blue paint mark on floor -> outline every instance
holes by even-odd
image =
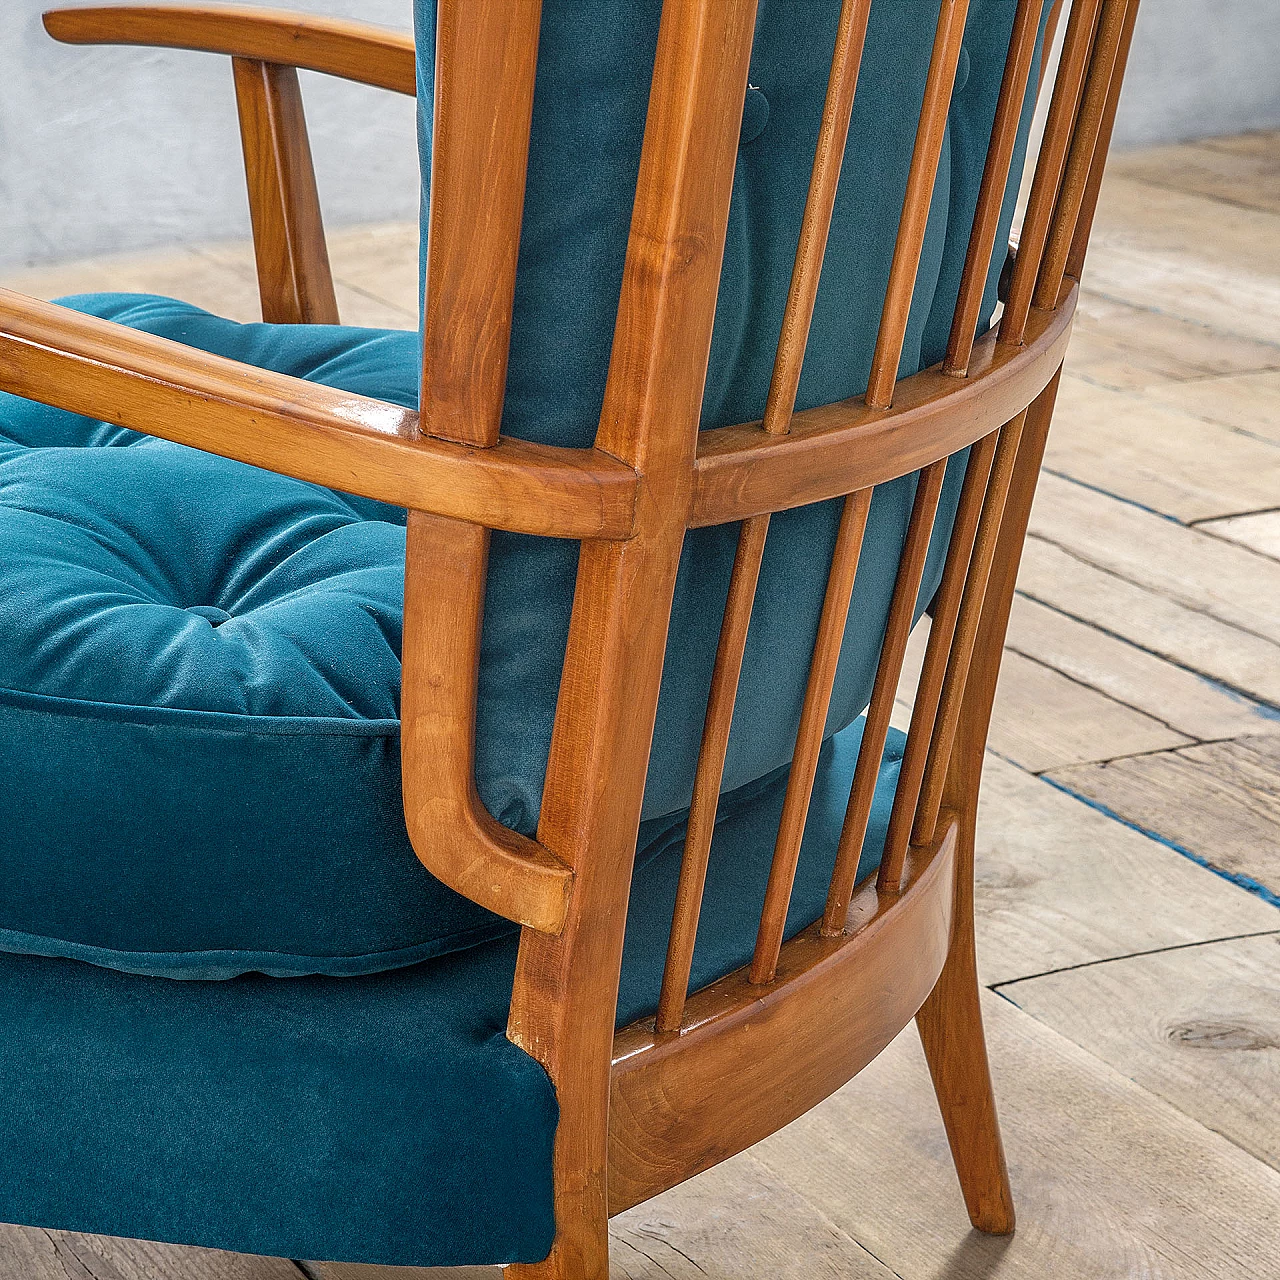
[[[1048,776],[1041,775],[1042,781],[1118,823],[1151,839],[1210,871],[1214,874],[1242,888],[1280,910],[1280,895],[1264,884],[1252,877],[1215,866],[1204,857],[1154,830],[1132,821],[1105,805]]]

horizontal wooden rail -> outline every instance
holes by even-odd
[[[0,390],[346,492],[502,530],[576,539],[626,539],[632,535],[639,483],[637,472],[600,450],[559,448],[502,437],[493,448],[481,449],[422,436],[415,411],[248,365],[0,288]]]
[[[416,94],[415,51],[413,36],[364,23],[247,6],[199,5],[148,5],[144,6],[104,6],[50,10],[43,16],[44,25],[51,37],[68,44],[126,44],[210,52],[315,71],[411,96]]]
[[[1076,302],[1075,282],[1067,283],[1055,311],[1031,311],[1025,348],[998,346],[994,330],[975,343],[968,376],[960,385],[936,366],[897,383],[892,409],[869,408],[860,397],[795,413],[787,435],[773,435],[750,423],[703,431],[699,439],[691,527],[718,525],[837,497],[908,474],[964,448],[1008,422],[1032,402],[1062,364]]]
[[[817,922],[785,944],[775,982],[765,988],[750,982],[746,966],[689,997],[681,1030],[657,1033],[650,1018],[618,1031],[613,1052],[608,1184],[610,1213],[618,1213],[714,1165],[769,1135],[832,1093],[870,1062],[916,1013],[935,984],[946,957],[952,924],[958,828],[948,815],[935,846],[910,851],[903,894],[880,894],[872,879],[853,898],[844,935],[824,938]]]

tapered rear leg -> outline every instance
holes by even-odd
[[[1015,1213],[988,1064],[977,982],[973,921],[973,815],[962,817],[959,835],[956,908],[950,952],[939,980],[916,1018],[970,1220],[981,1231],[1004,1235],[1014,1230]]]

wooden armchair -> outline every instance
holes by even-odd
[[[980,318],[1046,13],[1041,0],[1018,0],[942,363],[899,378],[969,7],[965,0],[941,3],[865,394],[796,410],[869,19],[880,0],[844,0],[763,418],[699,431],[757,10],[752,0],[664,0],[599,428],[589,448],[502,435],[539,42],[537,0],[439,0],[420,411],[302,381],[8,292],[0,294],[0,390],[407,510],[401,723],[404,818],[414,851],[439,882],[521,929],[506,1037],[546,1069],[559,1108],[551,1167],[555,1233],[549,1256],[512,1262],[512,1277],[607,1276],[607,1219],[763,1139],[841,1087],[916,1018],[972,1223],[985,1232],[1011,1232],[1014,1214],[983,1042],[974,954],[973,855],[979,776],[1007,619],[1138,1],[1074,0],[999,323],[983,333]],[[359,25],[239,7],[144,7],[54,10],[45,26],[65,43],[129,43],[215,51],[233,57],[265,321],[338,323],[295,69],[301,67],[414,94],[413,41]],[[835,500],[841,503],[811,651],[773,652],[776,668],[802,671],[803,693],[750,963],[691,991],[695,945],[757,587],[776,514]],[[641,818],[682,552],[690,530],[737,525],[736,546],[705,708],[656,1012],[615,1029],[628,900]],[[491,531],[577,542],[576,584],[536,833],[524,834],[492,817],[476,790],[477,708]],[[821,912],[797,923],[787,916],[851,621],[850,608],[876,490],[916,473],[840,835]],[[926,601],[933,620],[875,876],[858,881],[909,632]],[[963,470],[936,592],[921,598],[949,462]],[[876,180],[846,159],[843,184]],[[436,1262],[462,1259],[395,1255],[365,1260]]]

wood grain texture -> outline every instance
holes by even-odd
[[[942,0],[903,202],[865,398],[868,407],[887,407],[892,403],[929,217],[933,190],[946,133],[947,109],[952,97],[970,0]]]
[[[1119,816],[1180,845],[1219,869],[1253,879],[1280,896],[1280,737],[1254,737],[1188,747],[1182,750],[1054,772],[1052,779],[1073,792],[1102,805]]]
[[[988,753],[984,769],[977,829],[976,903],[979,965],[983,984],[997,984],[1049,971],[1144,952],[1215,940],[1275,928],[1276,909],[1252,894],[1212,874],[1171,849],[1106,816],[1081,801]]]
[[[0,1276],[5,1280],[169,1280],[176,1276],[188,1280],[304,1280],[302,1271],[287,1259],[262,1257],[151,1242],[0,1224]]]
[[[56,40],[72,44],[130,44],[212,52],[316,71],[413,96],[416,92],[414,43],[412,36],[363,23],[250,6],[197,4],[191,5],[99,6],[51,10],[44,15],[44,27]]]
[[[1280,706],[1280,644],[1218,619],[1198,608],[1169,598],[1154,587],[1135,583],[1049,541],[1032,536],[1026,546],[1019,586],[1022,593],[1094,628],[1210,678],[1272,707]],[[1046,523],[1046,534],[1054,537],[1058,531]]]
[[[1148,391],[1146,396],[1183,412],[1210,421],[1224,424],[1252,436],[1280,444],[1280,370],[1273,369],[1204,379],[1182,384],[1175,388],[1155,388]],[[1280,363],[1280,351],[1266,353],[1270,363]]]
[[[541,14],[541,0],[444,2],[437,7],[435,84],[422,335],[421,417],[426,435],[489,448],[498,441],[505,395]]]
[[[950,1192],[953,1175],[922,1056],[911,1034],[904,1034],[877,1061],[823,1106],[760,1145],[752,1154],[780,1184],[799,1190],[806,1201],[902,1277],[1105,1280],[1132,1276],[1176,1280],[1270,1280],[1280,1243],[1280,1174],[1150,1094],[1079,1046],[990,993],[982,1003],[1004,1123],[1011,1175],[1018,1198],[1019,1232],[1005,1239],[970,1233],[963,1209]]]
[[[1191,405],[1198,393],[1197,380],[1239,374],[1246,383],[1250,372],[1280,365],[1280,344],[1255,340],[1219,330],[1193,319],[1171,316],[1158,309],[1141,305],[1141,290],[1136,288],[1134,301],[1103,295],[1085,286],[1080,293],[1066,369],[1094,383],[1120,390],[1144,389],[1149,399],[1161,399],[1166,390],[1171,407],[1193,412]],[[1216,407],[1231,400],[1229,385],[1222,397],[1213,394],[1211,381],[1203,398]],[[1280,438],[1280,425],[1276,426],[1272,438]]]
[[[1046,473],[1039,488],[1031,526],[1033,533],[1066,549],[1080,559],[1195,610],[1273,642],[1280,642],[1280,566],[1251,552],[1056,475]]]
[[[421,436],[415,413],[400,407],[232,361],[126,327],[0,290],[0,350],[4,390],[320,484],[403,506],[481,522],[489,527],[574,537],[627,536],[632,530],[637,479],[634,470],[597,450],[566,450],[508,440],[486,451]]]
[[[694,453],[706,375],[755,19],[755,3],[721,4],[716,0],[667,0],[663,7],[645,135],[597,445],[645,475],[646,499],[637,505],[636,536],[628,542],[584,542],[539,822],[538,840],[573,866],[576,880],[564,929],[558,939],[526,930],[522,933],[507,1035],[544,1065],[556,1085],[560,1111],[553,1160],[557,1236],[545,1263],[509,1268],[510,1280],[603,1280],[608,1271],[607,1217],[611,1062],[625,915],[675,581],[692,501]]]
[[[1006,998],[1211,1130],[1221,1134],[1274,1169],[1280,1170],[1280,1008],[1280,912],[1276,912],[1275,932],[1117,960],[1016,983],[1000,988]]]
[[[1045,464],[1052,470],[1185,523],[1280,505],[1280,444],[1150,402],[1144,395],[1115,391],[1065,376]]]
[[[1234,517],[1201,523],[1197,527],[1202,531],[1235,543],[1272,559],[1280,560],[1280,511],[1269,511],[1256,514]]]
[[[776,982],[764,988],[752,981],[748,970],[739,970],[691,997],[681,1033],[656,1033],[650,1023],[635,1023],[617,1033],[613,1073],[609,1183],[611,1213],[629,1208],[746,1148],[820,1101],[869,1062],[914,1014],[935,984],[945,958],[951,929],[956,840],[951,826],[938,848],[910,858],[903,895],[878,895],[874,881],[865,885],[851,904],[847,937],[828,938],[814,924],[785,947]]]
[[[1280,712],[1232,691],[1188,669],[1020,594],[1014,601],[1007,647],[1162,723],[1178,733],[1195,740],[1217,739],[1250,734],[1280,733]],[[1013,707],[1007,705],[1005,715],[1018,714]],[[1010,695],[1026,687],[1013,685]]]
[[[1158,720],[1015,650],[1005,655],[992,718],[990,745],[1000,756],[1035,774],[1071,764],[1110,759],[1189,745],[1191,739]]]
[[[616,1280],[761,1280],[894,1280],[894,1274],[805,1200],[798,1191],[781,1183],[745,1152],[654,1200],[620,1215],[611,1222],[611,1276]]]
[[[574,881],[573,870],[546,847],[497,823],[481,803],[475,784],[475,712],[490,531],[481,526],[410,511],[406,531],[401,736],[403,807],[407,830],[418,858],[444,884],[499,915],[534,930],[557,934],[564,924]]]
[[[339,318],[297,71],[293,68],[237,57],[232,60],[256,257],[263,320],[269,323],[339,324]]]
[[[1114,174],[1104,184],[1101,214],[1095,227],[1088,277],[1090,287],[1106,296],[1137,302],[1171,317],[1209,326],[1221,333],[1275,347],[1280,311],[1280,238],[1276,234],[1274,215],[1185,192],[1165,189]]]
[[[1211,139],[1174,146],[1148,148],[1116,157],[1111,167],[1115,174],[1154,186],[1201,195],[1218,201],[1280,215],[1280,133],[1262,131],[1228,139]]]

